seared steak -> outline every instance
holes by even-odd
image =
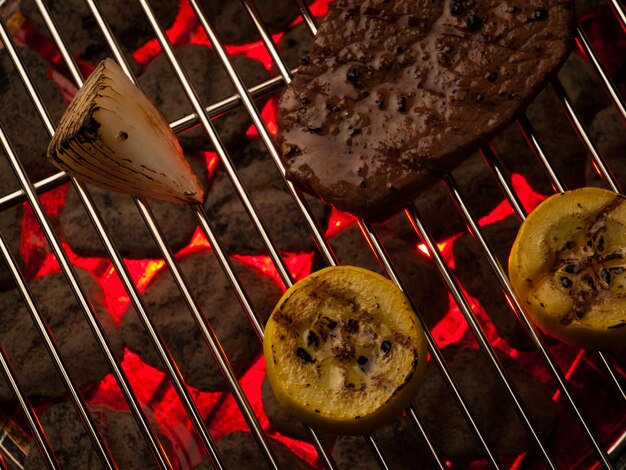
[[[568,55],[574,14],[572,0],[444,0],[337,0],[332,3],[311,50],[281,99],[279,124],[283,132],[282,149],[289,178],[307,191],[320,197],[340,209],[376,221],[389,217],[498,132],[510,124],[514,118],[539,92],[548,78],[559,68]]]

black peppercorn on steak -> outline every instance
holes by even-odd
[[[474,0],[470,1],[392,0],[336,0],[330,4],[329,11],[314,41],[310,55],[303,58],[301,66],[280,101],[279,125],[282,130],[282,151],[289,178],[305,190],[327,201],[339,209],[376,221],[389,217],[514,120],[515,116],[529,104],[564,61],[569,53],[574,15],[573,2],[569,0]]]

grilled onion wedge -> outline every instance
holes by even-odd
[[[178,141],[162,114],[132,82],[112,59],[105,59],[97,67],[77,93],[62,118],[57,131],[48,148],[48,156],[54,165],[76,177],[103,188],[138,196],[146,196],[171,202],[189,204],[203,201],[203,189],[197,177],[184,157]]]
[[[606,350],[622,350],[626,344],[626,198],[613,192],[597,188],[584,188],[555,195],[542,202],[528,217],[522,225],[513,246],[509,261],[510,280],[516,295],[523,307],[541,329],[564,342],[582,348]]]
[[[278,401],[288,412],[317,429],[335,434],[362,434],[393,421],[409,404],[420,384],[425,370],[427,355],[426,341],[422,327],[401,291],[390,281],[376,273],[358,267],[342,266],[326,268],[310,275],[287,290],[275,308],[265,328],[264,349],[267,378]]]

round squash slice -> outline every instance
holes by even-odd
[[[625,347],[626,339],[626,198],[613,192],[597,188],[584,188],[555,195],[542,202],[528,217],[522,225],[513,246],[509,261],[509,273],[512,286],[522,306],[542,330],[568,344],[588,349],[617,350]]]
[[[389,280],[373,272],[358,267],[343,266],[324,269],[310,275],[287,290],[272,313],[265,330],[264,349],[267,377],[278,402],[291,414],[318,429],[336,434],[362,434],[393,421],[410,402],[415,395],[426,367],[427,347],[422,328],[403,293]]]

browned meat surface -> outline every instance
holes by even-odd
[[[341,209],[373,220],[384,220],[430,186],[443,174],[457,165],[474,150],[512,122],[516,114],[528,104],[567,57],[574,14],[572,0],[475,0],[471,1],[391,0],[335,0],[320,28],[309,56],[303,58],[302,65],[281,100],[279,124],[283,130],[282,148],[289,178],[305,189]]]

